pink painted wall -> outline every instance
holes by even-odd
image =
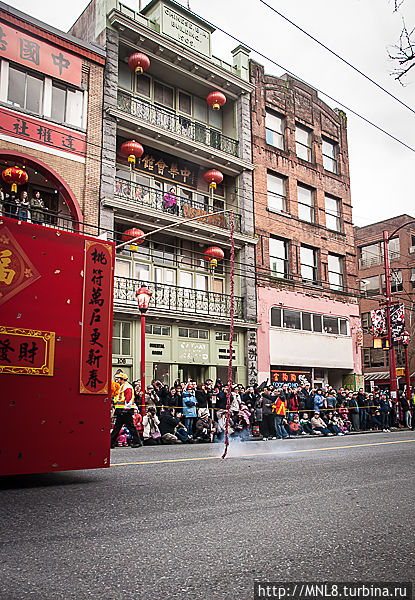
[[[354,373],[362,374],[361,349],[357,347],[356,332],[360,325],[359,307],[357,303],[348,303],[336,301],[327,298],[315,297],[302,293],[266,287],[258,287],[258,320],[260,325],[257,331],[258,357],[258,372],[269,372],[270,364],[270,343],[269,339],[270,319],[270,309],[275,306],[347,318],[350,324],[350,330],[352,338]]]

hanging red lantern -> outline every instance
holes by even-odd
[[[142,53],[133,53],[128,59],[128,64],[131,70],[138,74],[141,74],[150,67],[150,60],[148,56]]]
[[[145,235],[143,231],[137,228],[132,228],[125,231],[122,235],[122,241],[127,243],[130,239],[135,241],[130,245],[130,251],[137,252],[137,246],[142,244],[145,240]]]
[[[217,267],[218,261],[223,259],[224,257],[224,253],[222,249],[218,247],[212,246],[208,248],[207,248],[205,252],[204,253],[205,258],[213,269]]]
[[[26,184],[28,180],[28,175],[26,171],[17,167],[9,167],[3,171],[2,176],[3,180],[7,183],[11,184],[11,192],[17,192],[17,186]]]
[[[144,152],[143,146],[139,143],[134,140],[132,140],[123,143],[121,147],[121,153],[128,157],[128,161],[132,166],[135,165],[136,159],[141,157]]]
[[[205,181],[209,186],[210,189],[216,189],[217,184],[220,184],[223,180],[223,174],[219,171],[215,169],[206,172],[203,177]]]
[[[226,102],[226,97],[222,92],[218,91],[212,91],[207,97],[207,101],[208,105],[212,107],[215,110],[219,110]]]

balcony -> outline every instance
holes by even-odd
[[[132,308],[138,311],[136,296],[137,289],[143,285],[147,286],[153,294],[151,299],[150,314],[154,309],[158,312],[162,311],[180,313],[184,315],[210,316],[217,318],[229,318],[230,302],[230,295],[193,289],[158,283],[154,283],[115,276],[114,282],[114,305]],[[235,297],[235,319],[243,320],[243,297]]]
[[[210,148],[226,153],[235,157],[239,157],[239,146],[238,141],[224,135],[219,131],[211,128],[186,116],[178,115],[172,111],[153,104],[147,101],[120,90],[118,90],[118,94],[117,105],[119,110],[151,125],[173,134],[175,134],[191,142],[198,142]]]
[[[184,218],[190,218],[207,215],[196,222],[230,230],[230,213],[225,213],[217,215],[212,214],[222,209],[211,207],[204,203],[187,197],[175,196],[170,196],[156,188],[132,182],[128,180],[117,177],[116,179],[114,197],[118,200],[127,201],[136,211],[139,207],[143,207]],[[234,224],[236,232],[241,232],[241,215],[234,212]],[[172,197],[176,204],[172,205]]]

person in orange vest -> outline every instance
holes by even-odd
[[[119,383],[120,387],[118,393],[114,399],[115,416],[116,416],[114,427],[111,433],[111,448],[115,448],[118,435],[123,425],[127,427],[131,435],[131,447],[136,448],[142,446],[142,443],[138,435],[138,433],[133,421],[134,392],[133,387],[129,384],[127,375],[121,372],[114,377],[116,383]]]
[[[286,400],[282,397],[279,389],[276,390],[277,395],[275,401],[273,405],[273,409],[275,426],[276,434],[277,439],[284,439],[289,437],[289,436],[283,424],[283,422],[286,416],[287,408],[287,404]]]

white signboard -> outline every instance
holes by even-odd
[[[210,32],[199,25],[166,6],[163,6],[163,33],[178,41],[184,45],[205,55],[210,56]]]

